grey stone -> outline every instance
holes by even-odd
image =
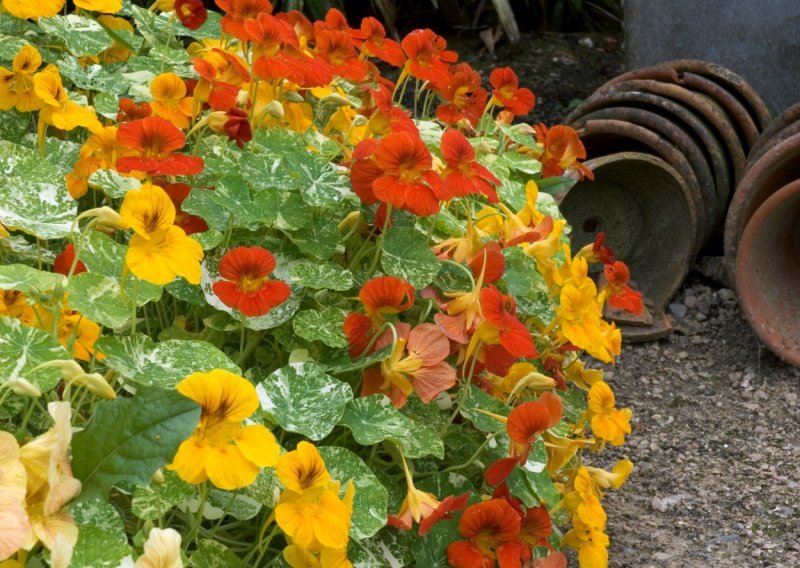
[[[687,307],[683,304],[673,302],[668,305],[669,309],[671,313],[680,318],[685,318],[688,312]]]

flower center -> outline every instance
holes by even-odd
[[[239,281],[238,287],[241,291],[247,294],[251,294],[259,291],[268,277],[255,277],[246,273]]]

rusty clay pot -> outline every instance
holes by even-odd
[[[783,186],[800,178],[800,134],[795,134],[766,151],[749,169],[739,184],[731,202],[725,224],[724,249],[727,268],[731,277],[735,281],[735,265],[738,245],[745,227],[754,213],[768,197]]]
[[[670,67],[676,70],[694,73],[711,79],[725,87],[728,91],[735,94],[748,109],[759,131],[763,131],[772,121],[772,114],[762,98],[754,88],[740,76],[729,69],[720,65],[700,60],[686,59],[666,61],[658,65]]]
[[[800,294],[797,287],[800,282],[800,179],[784,186],[767,198],[750,219],[742,235],[736,259],[736,276],[739,298],[743,313],[762,342],[779,357],[795,365],[800,365]]]
[[[625,73],[614,78],[605,84],[614,84],[631,80],[653,80],[665,83],[678,84],[692,91],[705,94],[719,104],[728,114],[731,118],[740,140],[745,149],[749,149],[758,137],[760,130],[756,125],[748,110],[734,94],[718,83],[701,75],[660,64],[656,66],[633,70]]]
[[[646,110],[618,106],[598,110],[587,114],[580,118],[576,123],[581,128],[588,120],[607,119],[626,121],[649,129],[667,139],[679,149],[688,160],[699,184],[707,221],[710,221],[711,229],[715,234],[723,218],[716,202],[716,194],[713,175],[703,152],[698,145],[679,124]]]
[[[651,111],[675,123],[681,124],[693,137],[704,151],[707,162],[711,165],[714,179],[717,205],[717,215],[723,218],[727,210],[727,203],[733,191],[732,182],[732,168],[722,142],[715,133],[711,124],[705,122],[702,117],[686,106],[662,96],[635,91],[623,92],[594,95],[582,103],[570,116],[574,116],[576,121],[581,117],[596,110],[614,106],[622,106]]]
[[[748,166],[760,158],[766,150],[796,133],[800,132],[800,103],[796,103],[788,108],[763,131],[747,156]]]
[[[586,160],[586,166],[593,170],[595,181],[580,181],[563,195],[559,207],[572,227],[571,244],[573,252],[594,241],[598,232],[605,233],[607,242],[617,257],[629,265],[632,280],[643,295],[649,314],[639,322],[621,318],[629,339],[635,335],[643,340],[658,337],[671,332],[663,309],[681,284],[695,255],[697,222],[696,211],[689,187],[679,172],[663,159],[647,153],[635,152],[621,152]]]
[[[695,213],[696,223],[691,232],[694,245],[691,251],[697,255],[710,234],[711,219],[708,215],[697,178],[688,160],[678,148],[651,130],[625,121],[603,119],[588,121],[577,131],[587,151],[587,157],[592,158],[619,152],[638,152],[649,153],[662,158],[673,167],[684,181],[684,186],[687,190],[684,196],[691,203]]]
[[[746,162],[745,151],[727,112],[708,96],[690,90],[678,85],[651,80],[631,80],[612,84],[608,83],[600,88],[591,96],[589,100],[604,93],[625,92],[640,92],[653,94],[668,98],[685,105],[702,115],[713,127],[723,142],[733,168],[733,178],[736,183],[743,175]],[[568,122],[572,115],[567,118]]]

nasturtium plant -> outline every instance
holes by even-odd
[[[581,162],[587,155],[574,129],[514,122],[533,111],[535,97],[510,68],[494,69],[485,81],[430,29],[412,31],[398,43],[375,17],[353,22],[335,8],[313,23],[297,11],[279,12],[266,0],[239,1],[159,0],[147,6],[125,0],[38,1],[4,1],[0,21],[0,337],[0,454],[5,455],[0,562],[31,566],[360,567],[565,566],[564,548],[574,549],[582,567],[606,566],[608,538],[600,497],[625,483],[633,463],[601,464],[600,449],[624,444],[632,418],[588,359],[611,363],[620,352],[620,331],[601,316],[606,305],[638,314],[643,300],[602,238],[578,251],[570,249],[569,228],[553,197],[590,172]]]

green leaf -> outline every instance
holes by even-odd
[[[343,348],[348,346],[348,341],[344,334],[342,327],[347,312],[338,308],[328,307],[319,310],[314,309],[298,312],[292,320],[293,329],[298,336],[309,341],[318,340],[329,346]]]
[[[532,176],[540,173],[542,168],[541,163],[537,160],[531,157],[512,151],[506,151],[500,159],[509,169],[518,171]]]
[[[99,23],[94,20],[71,14],[64,16],[55,16],[51,18],[42,18],[38,19],[38,25],[56,41],[63,42],[71,53],[77,57],[96,55],[112,46],[113,40]]]
[[[284,158],[281,165],[294,180],[295,186],[299,188],[303,201],[310,206],[333,206],[348,197],[354,197],[345,169],[334,166],[329,161],[318,155],[306,151],[301,153],[293,153]]]
[[[392,404],[389,398],[380,394],[357,398],[349,402],[339,423],[351,429],[355,441],[362,445],[373,445],[390,437],[401,437],[408,436],[411,432],[413,421],[399,412]]]
[[[377,533],[386,523],[387,515],[388,492],[369,468],[357,455],[344,448],[327,446],[320,447],[319,451],[332,478],[342,483],[341,493],[343,496],[348,481],[353,480],[355,490],[350,538],[357,540],[362,540],[370,537]]]
[[[197,549],[192,555],[190,560],[191,564],[194,568],[238,568],[242,565],[240,560],[235,554],[222,544],[216,541],[209,539],[201,539],[198,543]]]
[[[294,283],[306,287],[316,289],[325,289],[341,291],[345,291],[350,289],[355,285],[352,273],[348,270],[330,262],[301,261],[293,265],[290,270],[290,277]]]
[[[3,173],[3,182],[0,186],[0,222],[10,228],[15,228],[44,239],[62,238],[68,234],[77,211],[77,203],[68,193],[62,176],[56,167],[46,160],[42,160],[38,153],[32,149],[2,140],[0,144],[0,169]]]
[[[559,503],[562,497],[556,488],[549,474],[546,469],[547,457],[543,439],[539,438],[534,445],[533,449],[530,453],[525,466],[515,466],[521,473],[533,493],[537,497],[535,505],[540,501],[544,501],[550,510]],[[520,494],[524,493],[520,490]]]
[[[576,179],[570,177],[556,176],[545,178],[537,179],[536,182],[540,192],[553,196],[555,196],[565,192],[577,183]]]
[[[329,434],[342,417],[346,405],[353,397],[350,386],[324,373],[323,369],[315,363],[304,362],[290,364],[273,372],[258,384],[256,388],[262,408],[273,416],[279,425],[286,430],[302,434],[313,440],[320,440]]]
[[[228,221],[230,214],[216,203],[213,198],[214,191],[204,189],[194,188],[182,204],[182,210],[187,213],[199,216],[203,218],[211,229],[222,231],[226,230],[228,225]]]
[[[538,271],[535,259],[527,255],[521,247],[507,247],[502,251],[506,261],[506,271],[503,277],[508,293],[514,297],[525,296],[536,286],[540,284],[544,286],[544,279]]]
[[[149,485],[136,487],[133,493],[131,504],[131,511],[139,518],[146,521],[154,521],[165,516],[172,508],[192,498],[196,495],[195,487],[183,481],[174,471],[164,470],[164,483],[156,484],[151,481]]]
[[[86,241],[76,244],[76,250],[79,257],[90,272],[111,278],[119,282],[123,272],[127,247],[115,241],[105,234],[96,231],[91,233]],[[127,294],[132,294],[132,290],[136,287],[136,302],[139,307],[151,301],[159,300],[163,292],[163,287],[154,285],[148,282],[136,279],[128,270],[124,287]]]
[[[308,226],[312,220],[312,210],[298,198],[297,194],[290,191],[275,189],[268,189],[257,193],[254,198],[254,215],[258,216],[259,222],[270,228],[275,228],[285,231],[296,231]]]
[[[67,282],[65,276],[61,274],[42,271],[22,264],[0,265],[0,289],[5,290],[17,290],[27,295],[44,292],[53,289],[58,285],[65,286]]]
[[[469,391],[463,405],[460,410],[461,415],[470,420],[477,429],[486,432],[499,432],[505,430],[505,424],[479,411],[482,410],[503,416],[508,416],[510,409],[501,402],[474,385],[469,385]]]
[[[174,339],[156,343],[142,333],[131,336],[119,337],[103,337],[96,342],[96,347],[106,355],[103,363],[118,372],[126,380],[141,386],[155,386],[171,388],[193,372],[208,372],[214,369],[221,369],[240,375],[241,371],[226,355],[208,342],[202,341]]]
[[[225,515],[229,515],[239,520],[247,520],[256,516],[262,508],[262,504],[240,491],[236,492],[225,491],[217,489],[212,489],[209,493],[207,505],[219,509],[219,518]]]
[[[317,219],[315,223],[298,231],[288,234],[289,237],[302,252],[315,257],[321,260],[329,260],[338,250],[341,237],[335,221],[323,219]]]
[[[76,57],[64,54],[57,62],[61,75],[71,81],[75,87],[85,90],[118,95],[125,94],[132,85],[128,82],[120,72],[113,72],[98,64],[90,64],[82,67]],[[116,118],[116,108],[114,115]]]
[[[91,420],[87,427],[73,436],[72,451],[72,463],[74,474],[83,484],[81,498],[86,499],[96,495],[105,498],[112,486],[130,488],[137,485],[147,485],[153,473],[171,461],[179,445],[193,433],[200,416],[200,407],[194,402],[176,391],[156,388],[139,388],[134,398],[118,398],[112,401],[103,401],[96,404]]]
[[[211,192],[211,198],[213,202],[233,215],[236,222],[241,223],[256,222],[258,218],[254,211],[254,206],[249,187],[246,181],[241,176],[225,176],[218,181],[215,190]]]
[[[243,489],[243,493],[260,503],[270,508],[274,508],[277,503],[279,492],[279,482],[274,468],[262,468],[258,475],[253,483]]]
[[[0,34],[0,61],[12,61],[22,47],[29,44],[28,42],[20,37],[15,37],[4,34]]]
[[[412,228],[390,228],[387,233],[383,246],[383,253],[381,259],[381,265],[386,274],[407,279],[415,288],[423,288],[432,282],[438,274],[441,267],[441,263],[429,248],[425,235]]]
[[[17,319],[8,317],[0,317],[0,384],[21,377],[26,379],[37,386],[43,392],[54,388],[61,379],[60,371],[56,368],[45,368],[32,371],[38,365],[50,361],[72,359],[71,355],[49,334],[36,328],[25,326]]]
[[[131,5],[131,11],[135,24],[136,29],[151,47],[155,47],[169,44],[173,39],[174,24],[171,24],[168,16],[161,14],[157,14],[146,9],[136,5]]]
[[[446,568],[450,566],[447,560],[446,551],[448,545],[452,542],[464,539],[457,529],[458,523],[456,520],[443,520],[436,523],[428,533],[423,538],[415,539],[411,547],[411,551],[417,566],[423,566],[427,568]]]
[[[122,198],[128,191],[137,189],[141,187],[141,182],[135,178],[124,176],[113,170],[101,170],[94,171],[89,177],[88,182],[91,187],[102,191],[112,198]]]
[[[127,542],[123,520],[120,514],[112,504],[100,499],[89,499],[74,504],[69,508],[79,528],[77,541],[70,564],[70,568],[116,568],[122,564],[122,560],[131,553]]]
[[[104,326],[112,328],[120,328],[133,317],[133,304],[129,295],[123,298],[118,281],[95,273],[85,272],[73,276],[69,282],[68,290],[70,307],[80,312],[88,318]]]
[[[353,564],[354,568],[395,568],[399,566],[408,566],[412,564],[413,560],[408,549],[413,539],[413,531],[402,531],[389,527],[383,529],[376,535],[369,539],[359,540],[351,540],[348,544],[348,560]]]
[[[30,113],[22,113],[12,108],[3,112],[3,119],[0,123],[0,139],[9,141],[20,140],[31,128],[32,122]],[[0,36],[0,53],[6,44],[7,38]]]
[[[432,455],[440,459],[444,459],[444,444],[438,434],[438,432],[429,426],[419,423],[413,423],[410,433],[406,436],[392,437],[391,440],[401,446],[406,457],[412,459],[420,458],[428,455]]]
[[[220,24],[222,15],[215,11],[209,10],[207,14],[207,19],[198,29],[194,30],[188,29],[178,22],[174,23],[176,35],[187,36],[197,39],[217,39],[221,37],[222,33]]]

